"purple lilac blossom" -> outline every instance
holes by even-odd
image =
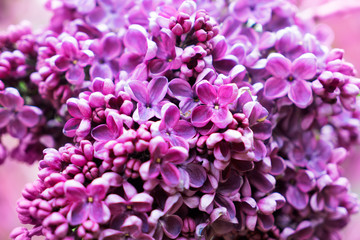
[[[0,134],[20,138],[19,145],[9,154],[5,141],[0,143],[0,163],[9,155],[27,163],[39,160],[38,179],[26,186],[17,204],[20,223],[32,225],[32,229],[18,227],[9,235],[13,240],[28,239],[41,234],[47,239],[192,239],[338,239],[339,233],[359,207],[356,196],[350,192],[349,182],[342,174],[340,166],[353,145],[358,142],[360,117],[358,98],[360,83],[353,66],[344,60],[342,50],[331,48],[328,42],[317,39],[314,23],[298,17],[296,8],[290,0],[261,1],[159,0],[119,1],[107,0],[87,1],[49,0],[46,6],[53,14],[49,27],[35,34],[25,23],[10,29],[0,37]]]

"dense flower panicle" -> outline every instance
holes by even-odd
[[[35,35],[25,23],[10,29],[0,37],[0,132],[21,139],[11,156],[28,163],[40,159],[38,179],[23,190],[17,209],[21,223],[34,225],[33,229],[17,228],[10,234],[12,239],[29,239],[39,234],[48,239],[334,239],[349,221],[350,215],[358,211],[358,201],[350,191],[347,179],[341,176],[340,165],[359,138],[359,114],[358,99],[360,82],[352,65],[344,60],[342,50],[329,48],[326,38],[317,38],[312,23],[296,17],[296,7],[288,0],[236,1],[183,0],[175,1],[160,0],[118,1],[93,0],[89,1],[48,0],[46,6],[54,14],[47,29]],[[9,154],[3,141],[0,145],[0,163]]]

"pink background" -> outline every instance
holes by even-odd
[[[326,17],[323,15],[319,22],[328,24],[333,28],[335,37],[333,47],[337,47],[345,49],[345,59],[352,63],[360,70],[360,0],[337,0],[331,1],[330,5],[323,4],[329,4],[329,0],[297,0],[301,9],[306,11],[302,13],[307,14],[317,11],[321,11],[327,14],[332,11],[331,7],[335,6],[339,8],[350,7],[351,11]],[[9,233],[13,228],[20,225],[16,212],[16,203],[25,184],[31,182],[36,179],[37,165],[30,166],[13,161],[7,161],[4,165],[0,166],[0,209],[1,214],[0,235],[0,239],[8,239]],[[46,0],[0,0],[0,31],[6,29],[9,24],[16,24],[25,19],[31,21],[35,30],[47,23],[50,15],[44,10],[43,5]],[[360,193],[360,160],[353,157],[349,161],[344,163],[344,173],[351,180],[353,191]],[[343,239],[350,240],[360,240],[359,227],[360,213],[353,217],[351,222],[342,233]],[[360,147],[358,147],[356,151],[360,157]],[[12,140],[6,139],[5,143],[12,143]]]

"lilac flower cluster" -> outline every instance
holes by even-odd
[[[296,17],[296,7],[288,0],[230,1],[186,0],[182,1],[48,0],[46,7],[55,13],[47,30],[35,35],[22,24],[0,38],[0,76],[3,80],[0,95],[0,126],[3,132],[24,140],[31,152],[40,149],[50,141],[42,139],[51,127],[63,127],[63,134],[74,142],[62,138],[55,133],[49,135],[50,140],[56,141],[55,148],[47,148],[39,165],[38,179],[24,189],[17,208],[21,223],[33,225],[31,230],[21,227],[14,229],[10,237],[17,240],[43,235],[47,239],[330,239],[339,239],[339,230],[347,224],[351,215],[358,210],[357,197],[350,192],[348,180],[341,176],[340,164],[344,161],[352,145],[358,141],[360,113],[357,100],[360,84],[352,65],[346,62],[341,49],[331,49],[317,37],[311,23]],[[25,152],[21,143],[17,154]]]

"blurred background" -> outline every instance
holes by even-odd
[[[334,34],[334,40],[332,46],[345,49],[345,59],[354,64],[360,72],[360,0],[296,0],[302,15],[305,17],[315,14],[318,16],[318,22],[329,25],[333,30]],[[20,225],[16,212],[16,202],[20,195],[26,183],[30,183],[36,179],[37,169],[37,163],[32,166],[14,161],[6,161],[5,164],[0,166],[0,210],[1,214],[0,235],[0,240],[9,238],[9,234],[12,229]],[[11,24],[17,24],[24,20],[29,20],[32,24],[34,30],[44,27],[49,22],[50,14],[44,8],[45,0],[0,0],[0,32],[5,30]],[[360,146],[356,146],[352,155],[343,165],[344,175],[349,178],[354,192],[360,194]],[[344,240],[360,240],[359,228],[360,214],[354,215],[349,225],[343,230],[342,234]],[[13,146],[17,143],[11,139],[6,139],[7,143]]]

